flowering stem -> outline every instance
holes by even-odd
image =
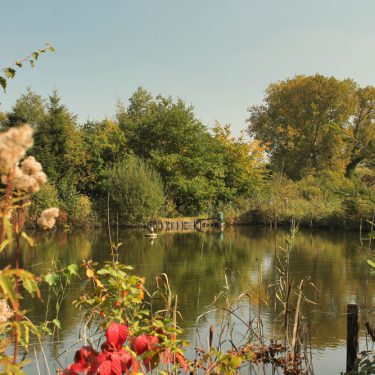
[[[10,200],[11,202],[12,196],[13,187],[12,180],[12,174],[9,174],[8,181],[5,192],[4,201],[4,206],[2,210],[3,211],[1,219],[0,238],[0,244],[1,244],[3,240],[4,228],[4,220],[6,216],[7,218],[8,212],[8,208]]]
[[[15,267],[17,271],[19,269],[20,247],[20,234],[21,230],[20,226],[21,218],[21,209],[17,207],[16,216],[16,254]],[[19,280],[18,276],[16,276],[15,281],[15,287],[16,301],[17,307],[15,310],[15,321],[19,320],[18,306],[19,286]],[[13,363],[16,364],[17,358],[18,347],[18,343],[19,339],[17,325],[15,328],[15,337],[14,350]]]

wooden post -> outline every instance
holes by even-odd
[[[347,352],[346,369],[346,373],[356,368],[356,361],[359,348],[358,343],[359,328],[358,315],[358,305],[354,304],[348,304],[347,307]]]

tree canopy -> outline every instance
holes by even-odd
[[[347,163],[343,154],[344,140],[341,134],[334,130],[333,126],[343,129],[353,128],[353,118],[358,112],[358,88],[355,82],[349,79],[339,80],[333,77],[325,77],[319,74],[312,76],[301,76],[270,84],[267,89],[263,104],[249,108],[250,116],[248,120],[248,131],[250,135],[261,142],[267,149],[272,167],[276,170],[284,172],[291,178],[298,179],[308,174],[322,169],[345,170]]]
[[[249,109],[247,136],[233,137],[229,125],[222,125],[217,121],[211,129],[197,118],[194,108],[179,98],[152,94],[143,88],[137,89],[127,103],[119,103],[114,117],[78,123],[77,118],[62,101],[56,91],[46,99],[29,89],[16,102],[9,112],[0,112],[0,124],[3,129],[29,122],[35,130],[34,145],[31,152],[41,163],[49,178],[51,188],[46,190],[42,200],[59,198],[62,208],[71,216],[78,217],[82,201],[103,217],[109,192],[114,210],[122,207],[124,221],[129,223],[160,213],[164,215],[182,215],[213,214],[219,210],[235,211],[238,207],[242,210],[254,201],[258,207],[266,205],[262,215],[274,215],[277,198],[281,199],[286,212],[290,210],[288,193],[272,194],[273,189],[280,190],[280,180],[284,184],[288,177],[293,180],[304,181],[300,185],[286,182],[285,186],[302,191],[295,195],[312,213],[316,209],[309,200],[316,192],[309,181],[322,181],[321,176],[336,176],[342,187],[347,179],[363,179],[369,182],[374,174],[375,156],[374,150],[375,134],[375,87],[361,87],[352,80],[316,75],[299,76],[269,85],[262,104]],[[362,188],[358,199],[369,201],[367,188]],[[155,206],[147,207],[149,200],[156,202]],[[154,199],[150,187],[156,190]],[[362,186],[360,181],[352,186]],[[134,208],[139,205],[139,214]],[[321,208],[326,213],[332,211]]]

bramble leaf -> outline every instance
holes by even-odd
[[[57,274],[53,273],[49,273],[43,277],[44,281],[51,287],[55,286],[57,283],[59,279],[59,276]]]
[[[120,349],[126,340],[129,333],[128,327],[126,325],[113,322],[112,322],[106,332],[106,337],[108,342],[118,349]]]

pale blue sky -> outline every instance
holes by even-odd
[[[217,120],[223,123],[231,123],[236,134],[246,127],[247,107],[261,102],[265,89],[270,82],[299,74],[313,74],[317,72],[342,78],[352,77],[362,85],[375,85],[375,0],[174,0],[66,0],[62,1],[42,0],[18,0],[1,3],[0,67],[6,66],[49,41],[56,49],[55,53],[42,56],[35,69],[22,68],[10,84],[6,95],[0,94],[1,109],[8,110],[27,86],[45,96],[56,88],[68,106],[83,122],[88,118],[100,119],[114,114],[117,98],[126,102],[137,87],[142,86],[154,93],[181,97],[194,106],[197,116],[209,126]]]

